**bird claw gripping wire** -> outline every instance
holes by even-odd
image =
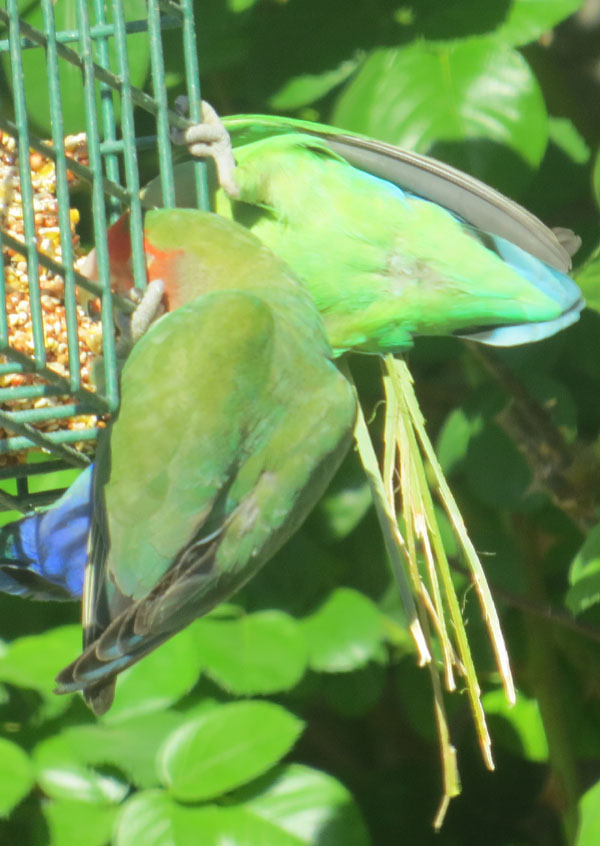
[[[160,279],[155,279],[149,283],[143,291],[134,287],[129,293],[129,297],[136,305],[135,311],[131,314],[121,315],[118,321],[120,336],[117,348],[117,358],[126,358],[133,347],[147,331],[153,323],[164,311],[162,300],[164,293],[164,282]]]
[[[180,145],[186,145],[193,156],[201,158],[209,157],[214,160],[219,184],[229,196],[234,198],[239,196],[239,189],[234,177],[234,172],[236,166],[230,136],[215,110],[208,102],[202,100],[202,122],[188,127],[183,130],[174,127],[171,132],[171,139],[173,143]],[[175,102],[175,110],[179,115],[187,117],[189,112],[189,102],[187,96],[181,95]]]

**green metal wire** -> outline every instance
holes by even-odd
[[[132,267],[136,287],[145,287],[145,264],[143,248],[143,229],[141,204],[139,194],[140,189],[136,146],[127,143],[124,147],[124,166],[127,187],[131,197],[130,210],[130,232],[132,247]],[[119,75],[122,81],[121,96],[121,126],[123,138],[135,138],[132,91],[126,40],[126,31],[122,3],[118,0],[113,0],[113,15],[115,23],[115,41]]]
[[[59,44],[65,44],[79,41],[79,32],[76,28],[75,30],[65,30],[56,33],[56,39]],[[114,28],[112,24],[97,25],[97,24],[90,27],[90,33],[93,39],[114,34]],[[143,32],[147,31],[147,24],[145,20],[126,22],[125,29],[127,34]],[[161,28],[163,31],[168,29],[181,27],[181,17],[178,15],[173,17],[163,16],[161,20]],[[22,49],[26,49],[40,42],[30,40],[27,36],[21,36],[21,45]],[[0,39],[0,53],[9,50],[9,39]]]
[[[172,167],[169,118],[164,63],[160,30],[159,3],[155,0],[148,0],[148,28],[150,44],[152,86],[157,107],[157,140],[161,186],[164,207],[170,208],[175,206],[175,191]]]
[[[64,125],[60,93],[58,59],[56,43],[52,0],[42,0],[42,7],[45,31],[48,36],[46,55],[48,75],[49,101],[53,136],[52,141],[56,156],[55,163],[56,185],[62,261],[64,266],[64,294],[70,381],[70,391],[75,395],[81,388],[81,377],[79,363],[77,316],[73,262],[74,260],[70,226],[69,207],[70,207],[64,139]]]
[[[29,284],[29,291],[34,349],[34,362],[39,367],[45,366],[46,362],[40,292],[37,280],[39,271],[36,245],[33,192],[28,155],[19,155],[19,165],[25,246]],[[9,36],[13,95],[18,133],[18,141],[19,149],[28,152],[30,147],[24,84],[24,75],[21,52],[19,48],[19,25],[18,9],[15,3],[9,3]]]
[[[103,333],[103,347],[105,395],[112,412],[118,407],[118,395],[117,368],[113,327],[113,308],[110,287],[110,271],[107,238],[106,211],[101,182],[95,177],[92,182],[92,210],[99,279],[103,292],[101,299],[101,318]],[[94,175],[102,173],[102,164],[98,120],[95,97],[96,69],[93,57],[87,0],[76,0],[77,21],[80,34],[80,50],[82,58],[83,84],[88,150],[91,169]]]
[[[102,81],[99,83],[102,124],[102,137],[108,145],[115,142],[117,137],[115,112],[112,89],[107,83]],[[96,47],[99,66],[107,68],[110,66],[109,49],[109,34],[92,39],[90,26],[90,37],[92,45]],[[116,152],[107,152],[103,143],[102,148],[105,174],[114,182],[119,182],[119,158]],[[94,0],[93,5],[95,16],[98,23],[102,25],[107,25],[104,0]],[[120,214],[120,208],[113,198],[107,198],[108,218],[111,223]]]
[[[184,63],[187,86],[187,94],[190,107],[190,119],[195,123],[201,122],[201,93],[195,30],[192,12],[191,0],[184,0],[182,6],[187,7],[187,14],[184,15],[183,28]],[[196,196],[197,200],[196,204],[199,209],[208,210],[209,206],[207,175],[206,166],[203,161],[196,159],[194,165],[194,177]]]
[[[0,351],[6,358],[0,365],[0,377],[31,373],[39,375],[41,384],[0,387],[0,424],[10,435],[0,440],[0,455],[40,446],[57,460],[0,467],[0,480],[16,479],[17,495],[0,489],[0,509],[25,508],[47,502],[60,491],[30,493],[27,478],[68,467],[85,466],[90,460],[72,445],[97,438],[99,428],[41,431],[35,425],[87,414],[103,415],[118,408],[118,379],[112,308],[131,312],[132,302],[111,293],[106,227],[125,207],[130,213],[133,275],[137,286],[145,285],[145,266],[138,158],[138,151],[156,149],[165,205],[174,206],[175,197],[169,127],[185,128],[191,122],[169,110],[162,45],[162,31],[180,29],[191,121],[200,121],[201,102],[192,0],[149,0],[146,19],[125,21],[129,6],[120,0],[74,0],[78,29],[56,31],[54,0],[41,0],[43,32],[19,17],[19,0],[7,0],[0,12],[0,53],[9,51],[14,120],[0,108],[0,129],[16,139],[19,154],[19,175],[23,209],[24,240],[0,231],[1,244],[26,258],[34,353],[30,356],[11,346],[6,306],[5,263],[0,254]],[[33,150],[54,162],[62,264],[37,249],[34,213],[34,197],[28,151]],[[103,359],[104,389],[96,394],[83,386],[80,372],[76,296],[78,287],[99,297],[104,344]],[[40,287],[37,283],[40,267],[63,278],[69,377],[58,374],[47,363]],[[74,270],[68,170],[91,186],[92,213],[99,282],[90,282]],[[66,156],[60,82],[61,62],[76,66],[82,73],[89,167]],[[22,62],[24,50],[45,50],[52,141],[44,140],[28,127],[26,78]],[[153,96],[131,85],[127,35],[148,32]],[[156,136],[135,137],[134,109],[146,110],[156,120]],[[208,208],[205,166],[199,161],[195,166],[196,192],[200,208]],[[25,409],[13,407],[24,399],[37,406]],[[115,98],[119,99],[120,122],[116,120]]]

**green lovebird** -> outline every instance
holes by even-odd
[[[243,227],[211,213],[189,210],[149,211],[144,224],[149,284],[162,286],[169,312],[154,322],[134,347],[123,369],[121,409],[99,441],[93,481],[91,542],[83,596],[84,650],[57,678],[59,693],[81,690],[95,713],[103,713],[112,703],[116,675],[237,590],[252,577],[299,526],[323,492],[350,445],[357,404],[350,386],[334,365],[323,322],[308,292],[283,262]]]
[[[222,123],[208,104],[203,104],[203,122],[177,135],[178,142],[187,144],[194,155],[214,157],[220,186],[213,183],[213,209],[250,229],[294,270],[310,290],[336,355],[350,349],[371,353],[396,353],[411,347],[413,335],[460,335],[489,344],[508,346],[546,338],[576,321],[584,304],[579,289],[567,275],[580,240],[568,230],[550,230],[526,210],[479,181],[433,159],[323,125],[277,117],[250,115],[227,117]],[[189,162],[177,166],[175,174],[178,206],[196,205]],[[143,192],[146,205],[161,205],[160,183],[155,179]]]

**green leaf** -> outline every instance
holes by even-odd
[[[104,722],[113,724],[136,716],[164,709],[181,698],[194,686],[201,670],[198,660],[193,634],[188,627],[180,632],[131,668],[119,676],[114,703],[109,711],[102,718]]]
[[[292,837],[291,843],[308,846],[317,843],[321,846],[368,846],[370,840],[359,811],[350,793],[341,783],[331,776],[303,765],[294,764],[278,767],[276,771],[236,794],[234,798],[243,801],[246,812],[271,823],[280,834],[269,843],[288,843],[280,837],[285,833]]]
[[[586,164],[590,158],[590,148],[571,120],[565,118],[549,117],[549,132],[550,140],[555,144],[575,162],[579,164]]]
[[[316,846],[369,846],[370,840],[359,811],[347,789],[331,776],[301,765],[279,766],[275,771],[230,797],[227,806],[186,807],[178,804],[162,791],[149,791],[137,794],[127,801],[120,810],[115,831],[115,846],[210,846]]]
[[[401,7],[395,14],[396,20],[409,26],[414,22],[413,32],[427,39],[449,41],[489,32],[499,42],[517,46],[526,44],[537,39],[579,8],[580,0],[513,0],[509,3],[504,0],[488,0],[485,4],[475,0],[447,0],[442,4],[435,0],[419,0],[419,4],[414,4],[414,16],[410,7]]]
[[[600,602],[600,524],[597,524],[589,533],[586,539],[571,565],[569,576],[570,587],[565,598],[566,605],[573,614],[580,614]]]
[[[238,695],[267,694],[290,689],[298,683],[304,674],[307,660],[305,641],[299,625],[291,616],[278,611],[265,611],[244,616],[238,619],[217,619],[207,618],[196,621],[192,627],[194,641],[206,673],[223,688]]]
[[[162,791],[149,791],[137,794],[127,801],[120,810],[115,829],[114,846],[234,846],[316,846],[340,846],[369,846],[370,842],[358,810],[347,790],[333,778],[305,767],[279,768],[274,777],[261,782],[242,803],[217,806],[192,807],[179,805]]]
[[[519,692],[514,707],[508,704],[503,690],[499,689],[483,694],[482,701],[486,713],[490,719],[490,730],[495,743],[502,745],[505,749],[530,761],[545,762],[548,757],[548,744],[537,700],[530,698]]]
[[[542,93],[532,71],[519,53],[489,38],[472,38],[462,42],[444,44],[418,41],[398,49],[378,49],[373,51],[338,99],[333,115],[333,123],[421,153],[431,152],[470,173],[509,192],[522,190],[523,182],[542,159],[548,141],[548,121]]]
[[[8,816],[11,811],[29,791],[33,783],[33,769],[31,761],[25,752],[13,742],[0,737],[0,817]]]
[[[179,812],[176,817],[177,845],[195,846],[200,834],[203,846],[220,846],[223,842],[235,846],[257,846],[257,844],[277,844],[277,846],[299,846],[300,841],[282,830],[280,826],[274,825],[268,821],[253,815],[247,808],[238,806],[218,807],[202,808],[203,814],[200,819],[187,811]]]
[[[580,287],[584,296],[587,307],[600,313],[600,244],[594,251],[588,260],[574,273],[574,279]]]
[[[120,808],[115,826],[114,846],[183,846],[176,838],[174,819],[180,809],[164,791],[153,790],[138,793],[133,796]]]
[[[309,664],[313,670],[333,673],[350,671],[364,666],[377,654],[384,632],[380,613],[372,601],[362,594],[349,588],[335,589],[317,611],[302,621],[309,652]]]
[[[110,842],[117,809],[115,806],[105,806],[67,799],[61,799],[44,803],[43,812],[47,822],[50,833],[50,846],[74,846],[74,844],[85,844],[85,846],[103,846]]]
[[[600,207],[600,149],[596,155],[593,171],[592,182],[594,191],[594,195],[597,203]]]
[[[538,39],[542,34],[551,30],[561,21],[578,10],[581,5],[581,0],[514,0],[510,3],[508,14],[503,24],[496,30],[495,35],[498,39],[512,44],[516,46],[523,45]]]
[[[34,751],[34,760],[39,784],[47,795],[55,799],[75,800],[97,804],[118,804],[129,792],[129,785],[117,777],[96,772],[83,761],[84,757],[83,750],[74,744],[74,738],[67,732],[46,739],[38,744]]]
[[[239,13],[244,11],[250,8],[256,4],[257,0],[227,0],[227,4],[230,10],[235,13]]]
[[[275,111],[285,111],[297,109],[312,103],[328,94],[331,90],[345,81],[356,69],[359,63],[358,57],[346,60],[336,67],[319,74],[303,74],[286,81],[280,89],[269,98],[269,107]]]
[[[576,842],[576,846],[596,846],[600,841],[600,780],[584,793],[579,803],[580,823],[579,830]]]
[[[48,89],[46,83],[48,75],[45,51],[43,47],[36,47],[22,51],[23,73],[25,84],[27,108],[30,121],[38,132],[47,137],[51,137],[51,122]],[[85,101],[82,72],[79,66],[59,57],[59,73],[63,119],[66,134],[76,133],[85,130]],[[150,46],[147,34],[143,33],[127,34],[127,48],[131,83],[138,87],[143,87],[148,71],[150,58]],[[78,29],[76,3],[53,3],[56,32]],[[28,24],[44,32],[45,28],[42,6],[38,3],[21,3],[20,13]],[[125,17],[128,21],[145,19],[147,15],[145,0],[129,0],[125,6]],[[118,68],[114,38],[108,38],[109,69],[118,74]],[[0,57],[7,79],[11,79],[9,53],[2,52]],[[121,99],[114,95],[108,99],[114,103],[115,119],[119,119]],[[99,86],[96,82],[96,114],[101,115],[101,99]],[[94,23],[93,3],[89,1],[90,21]],[[112,14],[107,3],[107,20],[112,23]],[[94,59],[98,64],[99,58],[96,51]]]
[[[370,488],[364,470],[354,454],[347,457],[311,516],[311,526],[317,521],[320,532],[327,542],[338,541],[348,536],[359,524],[372,506],[372,498]]]
[[[156,767],[156,757],[158,750],[168,735],[184,721],[185,715],[172,711],[161,711],[148,714],[137,714],[129,720],[120,721],[116,724],[98,723],[67,728],[59,736],[60,742],[46,750],[43,758],[44,770],[52,769],[53,764],[51,756],[54,752],[62,761],[69,760],[85,768],[100,765],[111,765],[120,769],[134,785],[147,788],[159,785]]]
[[[442,468],[446,475],[450,475],[465,458],[471,438],[482,428],[482,421],[480,416],[470,417],[463,408],[456,408],[451,411],[444,422],[438,436],[436,447],[436,452]]]
[[[280,706],[266,702],[237,702],[215,708],[205,715],[188,721],[174,732],[165,742],[159,755],[159,770],[162,780],[176,798],[185,801],[195,801],[215,797],[256,777],[275,764],[293,745],[302,729],[302,722]]]
[[[48,697],[54,697],[55,676],[63,667],[71,662],[81,649],[81,628],[75,625],[54,628],[42,634],[23,637],[12,642],[0,656],[0,680],[25,688],[31,688]],[[70,699],[65,698],[66,706]]]
[[[289,835],[279,827],[254,815],[244,807],[232,806],[225,807],[207,806],[193,808],[176,804],[167,794],[144,793],[135,796],[125,804],[117,822],[115,846],[196,846],[200,843],[204,846],[254,846],[276,844],[280,846],[300,846],[305,842]]]

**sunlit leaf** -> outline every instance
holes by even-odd
[[[383,637],[383,630],[381,617],[375,605],[365,596],[349,588],[339,588],[334,591],[318,610],[303,620],[303,628],[308,646],[310,666],[315,670],[323,672],[346,672],[363,666],[374,657]]]
[[[174,818],[178,811],[178,807],[165,792],[158,790],[139,792],[132,797],[120,808],[115,827],[114,846],[182,846],[176,839]]]
[[[419,3],[400,7],[395,16],[398,21],[405,20],[406,25],[414,24],[413,33],[435,40],[449,41],[489,33],[499,42],[514,45],[524,45],[538,38],[579,8],[581,0],[513,0],[509,3],[504,0],[489,0],[485,4],[474,0],[447,0],[442,4],[433,0],[419,0]],[[407,12],[414,10],[414,15],[408,17]]]
[[[580,820],[580,825],[576,841],[576,846],[596,846],[600,840],[600,782],[596,782],[592,787],[587,790],[579,802]]]
[[[111,805],[99,805],[65,798],[44,803],[43,810],[50,832],[50,846],[73,846],[73,844],[86,844],[86,846],[103,846],[110,841],[114,821],[117,811],[116,807]]]
[[[81,630],[79,626],[74,625],[54,628],[42,634],[22,637],[12,642],[0,656],[0,680],[22,687],[35,689],[44,696],[53,696],[52,692],[55,686],[54,678],[59,671],[74,659],[81,649]]]
[[[331,90],[346,80],[354,71],[358,65],[359,61],[358,57],[343,62],[337,67],[319,74],[305,74],[294,77],[286,82],[277,92],[270,97],[269,104],[274,111],[280,111],[293,110],[312,103],[324,96]]]
[[[470,173],[508,192],[522,191],[523,181],[541,161],[548,140],[548,123],[543,97],[532,71],[519,53],[488,38],[473,38],[463,42],[444,44],[417,41],[401,48],[374,50],[338,99],[333,115],[335,124],[422,153],[431,152]]]
[[[514,706],[509,706],[503,691],[499,689],[484,694],[482,700],[486,713],[490,719],[491,732],[495,742],[503,746],[514,754],[520,755],[529,760],[541,762],[546,761],[548,756],[548,745],[542,719],[537,701],[518,692]]]
[[[193,638],[206,673],[225,689],[238,695],[267,694],[289,689],[297,684],[303,676],[306,666],[306,646],[303,634],[297,622],[289,615],[276,611],[266,611],[231,619],[218,619],[208,618],[197,621],[192,627]]]
[[[13,808],[29,791],[33,782],[33,768],[30,759],[22,749],[14,743],[0,736],[0,817],[7,816]]]
[[[295,742],[302,729],[302,722],[279,706],[265,702],[238,702],[218,707],[203,716],[187,721],[167,738],[160,753],[160,775],[172,795],[184,801],[207,799],[217,796],[258,776],[279,761]]]
[[[581,0],[513,0],[508,7],[509,11],[505,20],[495,33],[498,39],[517,45],[527,44],[549,31],[561,21],[578,10],[581,5]]]
[[[270,842],[287,844],[287,840],[281,839],[285,833],[291,838],[290,844],[309,846],[317,843],[321,846],[368,846],[370,839],[359,811],[349,791],[338,781],[331,776],[305,766],[295,764],[282,766],[256,783],[235,794],[236,801],[241,801],[247,814],[269,822],[279,834]]]
[[[572,121],[566,118],[549,117],[549,132],[551,141],[559,147],[575,162],[579,164],[584,164],[588,162],[590,157],[590,149],[587,143],[583,137],[579,132]]]
[[[347,790],[333,778],[305,766],[279,767],[273,775],[254,783],[245,791],[235,794],[226,805],[183,806],[175,802],[165,792],[147,791],[136,795],[126,802],[120,811],[116,826],[115,846],[209,846],[317,846],[369,846],[370,841],[359,812]]]
[[[37,758],[43,763],[45,771],[53,768],[53,757],[79,765],[85,768],[106,765],[119,768],[133,784],[142,787],[153,787],[159,783],[156,767],[156,757],[158,750],[168,735],[185,720],[185,715],[172,711],[165,710],[148,714],[137,714],[129,720],[122,720],[115,724],[97,723],[66,728],[59,736],[49,739],[47,748],[43,744]]]
[[[114,775],[103,774],[91,768],[81,761],[81,752],[73,743],[73,739],[66,733],[50,737],[38,744],[34,751],[34,760],[38,782],[46,794],[55,799],[75,799],[96,804],[117,804],[126,796],[130,786],[123,780]]]

